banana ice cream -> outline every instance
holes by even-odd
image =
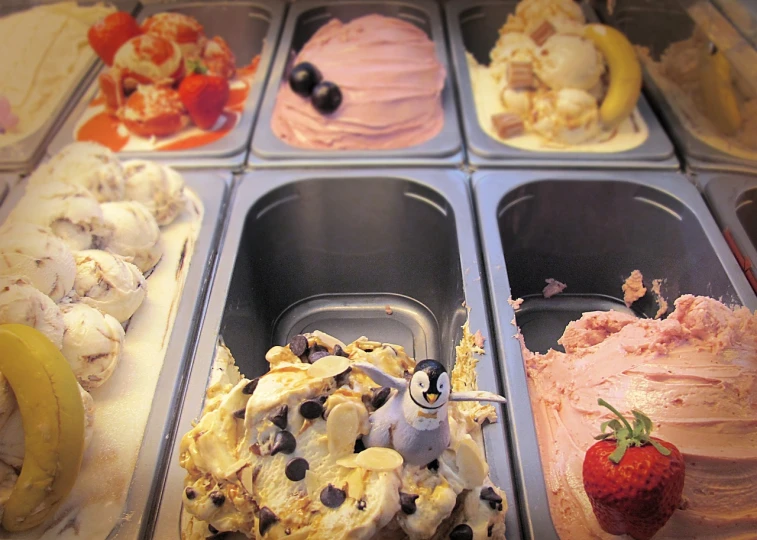
[[[101,244],[103,248],[124,257],[127,261],[131,262],[144,273],[152,269],[160,260],[162,253],[162,248],[160,242],[160,230],[154,217],[144,205],[135,201],[121,201],[101,204],[106,224],[114,231],[108,239]]]
[[[481,65],[471,53],[466,53],[474,100],[480,127],[491,137],[510,146],[525,150],[560,152],[619,152],[632,149],[642,144],[648,136],[647,126],[635,106],[641,87],[641,74],[631,46],[623,36],[613,29],[597,24],[587,24],[580,6],[572,0],[522,0],[500,30],[500,37],[490,53],[490,65]]]
[[[0,50],[6,51],[0,58],[0,95],[5,97],[18,121],[14,128],[0,131],[0,148],[15,144],[40,129],[68,97],[76,83],[82,78],[90,64],[95,60],[95,55],[88,46],[87,33],[90,26],[108,14],[114,11],[113,7],[98,4],[91,6],[79,6],[74,2],[64,2],[56,4],[38,6],[0,18]]]
[[[53,344],[60,348],[63,342],[63,336],[65,328],[61,311],[57,304],[47,296],[34,287],[26,277],[16,276],[0,276],[0,324],[16,323],[32,327],[44,334]],[[3,413],[0,409],[0,417]]]
[[[420,466],[404,463],[401,455],[392,449],[377,447],[365,448],[361,439],[371,431],[371,417],[397,391],[377,384],[353,364],[365,361],[398,378],[413,370],[416,362],[400,346],[370,341],[364,337],[346,345],[326,334],[316,332],[295,337],[286,347],[273,347],[266,355],[271,371],[255,380],[242,377],[228,349],[219,343],[203,414],[193,429],[183,437],[180,447],[180,463],[187,471],[183,501],[185,512],[182,539],[204,539],[211,532],[238,531],[251,538],[377,538],[504,538],[504,513],[508,507],[503,492],[491,483],[481,444],[481,423],[496,420],[494,407],[477,403],[449,402],[450,442],[439,458]],[[481,352],[466,326],[451,379],[453,390],[476,389],[474,352]]]

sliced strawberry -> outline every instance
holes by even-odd
[[[222,113],[228,102],[230,93],[229,84],[225,78],[213,75],[207,75],[194,73],[184,78],[179,87],[179,94],[193,122],[203,130],[208,130],[213,127]]]
[[[88,34],[88,39],[91,46],[96,53],[108,66],[112,66],[114,57],[119,48],[130,39],[141,34],[142,30],[134,18],[128,13],[119,11],[108,15],[90,27]]]
[[[99,75],[98,79],[100,90],[105,100],[106,107],[109,111],[114,112],[118,110],[123,105],[125,98],[122,86],[119,81],[114,78],[113,74],[107,71]]]

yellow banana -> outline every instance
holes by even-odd
[[[723,54],[715,48],[704,48],[699,64],[700,80],[706,115],[724,135],[731,135],[738,131],[741,126],[742,120],[737,99],[733,88],[730,64]]]
[[[8,531],[23,531],[37,526],[51,514],[68,494],[73,486],[80,468],[84,445],[84,411],[76,379],[69,365],[61,353],[44,335],[33,328],[17,324],[0,324],[0,369],[13,390],[18,404],[24,430],[25,454],[21,473],[5,506],[1,525]]]
[[[632,45],[622,33],[611,27],[599,24],[588,24],[584,31],[584,36],[592,41],[599,51],[605,56],[609,69],[610,81],[606,95],[600,107],[600,118],[605,128],[610,129],[615,128],[633,112],[641,92],[642,77],[640,64]]]

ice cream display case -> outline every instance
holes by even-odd
[[[451,51],[458,86],[469,161],[475,167],[591,167],[677,169],[678,163],[671,143],[642,94],[634,107],[630,97],[620,94],[637,91],[641,83],[628,80],[634,59],[622,59],[622,52],[630,52],[621,36],[614,35],[595,25],[597,18],[588,4],[484,1],[475,3],[460,0],[445,4]],[[622,116],[615,119],[625,101],[629,104]],[[617,82],[624,90],[613,89],[613,76]]]
[[[754,35],[755,20],[749,11],[749,2],[722,1],[718,2],[665,0],[660,2],[645,0],[625,0],[617,2],[611,14],[604,2],[597,2],[596,7],[602,18],[626,34],[635,46],[643,65],[645,85],[682,152],[687,166],[693,170],[717,170],[754,171],[757,160],[757,76],[754,67],[757,63]]]
[[[651,416],[661,437],[676,443],[686,459],[685,506],[676,511],[659,534],[666,539],[698,530],[724,538],[755,529],[753,506],[738,495],[740,482],[753,483],[753,476],[741,477],[740,458],[753,454],[747,434],[728,441],[728,452],[695,441],[717,440],[710,432],[721,412],[716,403],[732,410],[734,429],[752,415],[740,397],[739,378],[751,380],[748,364],[738,363],[755,354],[754,315],[757,299],[696,188],[684,177],[675,173],[563,172],[537,171],[478,171],[472,180],[501,365],[508,399],[509,423],[525,537],[534,538],[612,537],[600,529],[581,485],[581,463],[603,416],[596,403],[599,397],[620,403],[621,411],[637,407]],[[734,511],[722,511],[722,500],[728,500]],[[718,498],[704,495],[722,487]],[[748,309],[725,307],[743,305]]]
[[[445,455],[429,468],[414,469],[420,476],[415,491],[405,483],[400,491],[424,492],[411,509],[369,493],[362,504],[350,486],[348,499],[339,509],[340,523],[334,524],[323,495],[299,511],[282,511],[282,501],[294,510],[309,499],[311,479],[295,484],[288,467],[247,478],[244,473],[226,472],[225,503],[214,506],[209,503],[221,488],[204,473],[197,483],[195,475],[210,442],[203,442],[204,425],[217,407],[209,404],[220,391],[231,399],[236,391],[217,383],[237,368],[257,386],[246,391],[277,401],[288,394],[286,385],[273,393],[263,389],[268,369],[280,372],[277,362],[294,353],[296,340],[307,336],[305,357],[354,341],[336,354],[350,353],[351,358],[383,354],[388,366],[404,353],[417,359],[436,358],[449,369],[477,357],[470,372],[481,390],[499,392],[498,373],[488,325],[468,189],[458,171],[377,169],[368,171],[254,171],[241,178],[231,210],[227,232],[194,357],[163,492],[152,538],[177,538],[181,527],[188,537],[204,537],[208,530],[243,530],[246,513],[257,517],[246,526],[265,531],[273,522],[256,509],[264,506],[274,512],[277,536],[288,527],[292,537],[326,537],[335,525],[341,535],[349,530],[358,537],[403,537],[402,531],[387,527],[387,520],[429,538],[435,530],[442,535],[461,519],[455,495],[440,486],[433,494],[423,490],[428,474],[448,474]],[[482,517],[472,528],[485,537],[487,528],[501,538],[501,523],[488,522],[505,508],[506,538],[521,538],[516,498],[513,490],[504,417],[498,407],[499,421],[483,426],[483,441],[491,484],[501,490],[504,500],[483,502]],[[298,430],[302,409],[294,382],[289,384],[295,402],[288,404],[290,429],[297,434],[296,456],[317,464],[317,444],[306,436],[311,429],[321,429],[320,418]],[[221,358],[232,353],[238,366],[232,369],[218,359],[217,344],[220,336],[225,344]],[[282,456],[268,457],[263,443],[259,449],[263,471]],[[256,504],[239,503],[233,492],[252,493]],[[202,410],[204,397],[206,408],[199,431],[190,431]],[[474,488],[474,499],[464,507],[478,509],[482,502]],[[225,442],[213,443],[215,455],[224,454]],[[263,420],[244,429],[264,429],[271,421]],[[294,356],[294,363],[284,363],[286,371],[303,367]],[[469,349],[471,337],[485,349]],[[249,401],[246,416],[256,411]],[[279,486],[277,495],[265,486]],[[212,472],[214,479],[225,474]]]
[[[140,158],[157,160],[178,167],[214,167],[241,168],[244,164],[263,89],[275,50],[286,6],[283,2],[260,0],[230,0],[222,2],[173,2],[147,4],[139,14],[140,34],[120,46],[113,57],[113,65],[100,71],[50,146],[51,153],[73,141],[91,141],[103,144],[128,159]]]
[[[97,55],[86,45],[88,28],[102,17],[117,9],[135,14],[140,6],[136,0],[116,0],[107,4],[93,1],[36,3],[10,0],[0,4],[0,47],[4,52],[1,66],[3,82],[0,86],[0,171],[30,172],[44,154],[45,148],[83,92],[97,65]]]
[[[253,138],[249,160],[251,167],[331,166],[337,161],[340,165],[375,166],[382,164],[458,166],[463,163],[463,146],[459,129],[451,69],[448,60],[440,9],[436,2],[419,0],[413,2],[327,1],[310,1],[291,4]]]

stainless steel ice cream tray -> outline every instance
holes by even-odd
[[[384,166],[389,165],[412,166],[457,166],[463,163],[464,149],[459,128],[451,66],[448,61],[444,30],[438,3],[428,0],[394,0],[387,2],[353,0],[307,0],[296,2],[290,7],[275,60],[267,86],[260,114],[252,138],[249,164],[250,168],[281,167]],[[441,98],[444,111],[444,126],[438,135],[424,143],[403,149],[389,150],[314,150],[297,148],[282,141],[273,132],[271,124],[280,85],[285,82],[287,68],[292,54],[300,49],[314,32],[334,17],[344,22],[373,13],[404,19],[424,30],[435,44],[437,58],[445,66],[447,77]]]
[[[479,171],[473,175],[472,181],[497,342],[497,353],[508,399],[507,408],[524,537],[544,540],[557,537],[552,524],[522,355],[513,320],[518,322],[528,348],[540,352],[559,347],[557,341],[569,321],[578,319],[583,312],[612,309],[629,312],[622,299],[621,283],[636,268],[648,279],[663,278],[662,294],[671,304],[681,294],[690,293],[710,296],[756,309],[757,299],[696,188],[681,174],[658,172],[576,171],[515,171]],[[658,306],[650,293],[632,306],[637,317],[653,317]],[[565,293],[544,300],[542,290],[548,277],[568,284]],[[515,310],[507,299],[525,298],[520,308]]]
[[[253,377],[268,371],[264,355],[271,345],[286,343],[295,334],[319,329],[348,342],[360,336],[401,344],[415,358],[435,357],[448,366],[454,363],[456,346],[470,307],[470,331],[480,330],[487,340],[477,368],[480,388],[500,392],[496,357],[490,335],[470,197],[466,180],[459,171],[378,169],[345,171],[254,171],[243,176],[236,187],[220,257],[187,384],[171,454],[166,460],[167,474],[165,485],[152,487],[161,503],[154,527],[149,527],[151,538],[178,539],[185,471],[179,467],[179,441],[201,412],[218,336],[222,336],[244,376]],[[507,538],[521,538],[516,498],[513,489],[506,435],[507,416],[501,415],[498,423],[484,427],[484,439],[492,480],[506,491],[510,508],[506,515]]]
[[[221,36],[227,41],[237,60],[238,67],[248,64],[256,55],[260,54],[260,60],[249,90],[242,115],[237,124],[222,138],[208,144],[187,150],[158,151],[148,150],[119,152],[119,157],[123,159],[153,159],[178,168],[218,167],[240,169],[245,161],[253,124],[257,115],[262,93],[277,43],[286,5],[275,0],[222,0],[213,2],[157,2],[148,4],[141,10],[138,21],[142,21],[151,15],[162,12],[177,12],[194,17],[202,24],[208,37]],[[76,127],[99,90],[96,80],[90,86],[50,146],[49,153],[53,154],[65,145],[73,141]]]
[[[466,55],[466,51],[474,55],[479,63],[489,65],[489,53],[499,38],[498,30],[506,22],[508,14],[514,13],[516,1],[483,0],[475,2],[467,0],[455,0],[446,4],[445,8],[452,58],[460,99],[462,123],[467,143],[468,162],[475,167],[502,167],[579,168],[658,169],[678,169],[679,165],[674,153],[674,148],[643,95],[639,99],[637,107],[649,131],[647,139],[638,147],[620,152],[565,152],[531,151],[519,149],[494,139],[480,127]],[[596,16],[587,5],[583,4],[587,20],[596,20]]]
[[[32,171],[44,154],[46,148],[77,102],[84,93],[90,81],[101,64],[96,55],[92,53],[91,58],[73,80],[69,86],[59,90],[65,97],[61,100],[52,113],[37,130],[31,133],[23,139],[12,145],[0,148],[0,171],[16,171],[20,173],[27,173]],[[51,2],[34,2],[13,0],[3,2],[0,6],[0,17],[31,8],[37,5],[55,3]],[[117,9],[135,14],[139,11],[141,6],[137,0],[111,0],[107,3],[114,5]],[[79,0],[78,5],[91,5],[97,3],[96,0]],[[17,51],[3,51],[3,54],[15,54]]]

